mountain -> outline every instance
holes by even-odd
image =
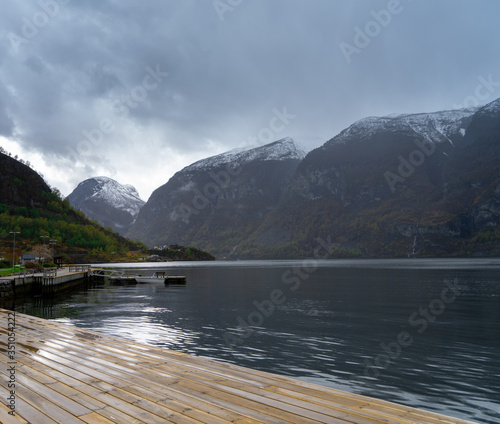
[[[305,156],[289,138],[254,149],[233,151],[196,162],[174,175],[168,183],[158,189],[141,211],[128,235],[149,244],[186,243],[209,250],[219,257],[238,258],[290,258],[311,257],[319,250],[327,249],[329,257],[485,256],[500,255],[500,98],[486,106],[430,113],[404,114],[361,119]]]
[[[25,207],[29,209],[46,206],[48,201],[46,196],[52,193],[50,188],[39,175],[28,166],[12,158],[5,154],[0,153],[0,203],[12,207]]]
[[[265,257],[289,257],[310,255],[318,245],[318,238],[330,241],[330,255],[337,256],[391,257],[402,256],[499,255],[500,248],[500,99],[482,107],[423,114],[410,114],[362,119],[307,155],[286,188],[279,205],[266,219],[257,231],[243,243],[235,253],[240,257],[248,257],[258,250]],[[262,243],[263,236],[270,233],[287,235],[279,240],[266,240],[272,243]]]
[[[177,172],[166,184],[154,191],[147,203],[140,211],[136,221],[127,235],[131,238],[136,238],[150,245],[163,245],[169,243],[189,244],[209,251],[219,257],[227,256],[255,231],[270,212],[277,207],[282,195],[283,188],[289,183],[305,154],[289,137],[266,145],[249,149],[238,149],[199,161]]]
[[[80,183],[68,197],[70,204],[83,212],[91,219],[96,220],[104,226],[108,226],[123,236],[134,222],[140,210],[146,203],[140,198],[136,189],[130,185],[122,185],[113,179],[105,177],[94,177],[86,180]]]
[[[37,173],[28,166],[0,152],[0,257],[11,258],[12,246],[12,237],[11,232],[17,232],[16,245],[19,252],[30,252],[38,245],[42,244],[42,237],[57,241],[54,247],[55,255],[64,255],[66,261],[108,261],[112,259],[130,259],[141,247],[87,219],[81,212],[74,209],[67,200],[62,200],[57,189],[51,189]]]

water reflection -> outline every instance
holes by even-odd
[[[283,273],[301,265],[301,261],[253,261],[249,263],[186,263],[161,265],[161,269],[188,276],[186,287],[155,284],[118,286],[108,282],[91,285],[69,296],[46,300],[32,299],[16,307],[19,311],[66,322],[139,342],[219,359],[248,367],[281,374],[340,389],[377,397],[484,423],[499,423],[500,385],[500,267],[497,260],[464,260],[352,261],[319,261],[317,270],[294,292],[283,284]],[[436,307],[447,281],[457,281],[463,288],[463,293],[428,320],[424,332],[417,331],[424,326],[411,325],[410,316],[422,319],[421,308]],[[278,288],[286,299],[250,330],[245,330],[242,323],[248,323],[250,314],[260,310],[255,306],[270,298],[270,294]],[[377,357],[388,354],[384,347],[397,342],[400,332],[408,332],[412,338],[411,345],[401,347],[387,365],[378,369],[379,373],[367,372],[367,363],[375,364]],[[224,338],[228,334],[239,335],[241,342],[233,345]]]

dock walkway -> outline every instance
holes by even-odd
[[[0,380],[0,423],[5,424],[28,423],[32,424],[163,423],[191,424],[210,423],[287,423],[306,424],[310,423],[355,424],[465,424],[470,422],[341,391],[288,378],[156,347],[147,346],[61,323],[15,313],[15,327],[12,312],[0,308]]]
[[[46,268],[43,272],[35,273],[18,273],[8,276],[0,277],[0,296],[8,295],[11,296],[15,293],[26,293],[34,290],[44,293],[54,293],[71,286],[88,277],[91,268],[87,266],[70,266],[61,268]]]

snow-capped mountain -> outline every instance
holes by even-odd
[[[120,234],[125,234],[128,230],[135,220],[140,210],[146,204],[140,197],[134,186],[130,185],[123,185],[110,178],[101,176],[88,179],[80,183],[68,197],[70,204],[76,208],[81,210],[91,219],[96,220],[105,226],[108,226]]]
[[[404,132],[417,135],[435,143],[449,142],[453,144],[453,140],[464,137],[466,129],[470,123],[474,114],[478,112],[479,107],[471,107],[473,108],[460,109],[430,113],[408,114],[392,115],[381,117],[369,117],[361,119],[332,139],[329,143],[346,143],[352,140],[358,141],[372,137],[374,134],[382,132]]]
[[[209,251],[219,257],[260,258],[285,258],[312,257],[317,251],[322,255],[384,257],[415,255],[419,256],[482,255],[500,255],[500,172],[500,99],[482,107],[427,113],[394,115],[361,119],[307,155],[289,138],[260,147],[235,150],[196,162],[175,174],[165,185],[156,190],[141,211],[128,236],[150,244],[190,244]]]
[[[301,148],[297,146],[291,138],[284,139],[255,148],[234,150],[195,162],[175,174],[166,184],[155,191],[141,211],[135,223],[128,234],[129,238],[138,238],[149,245],[175,243],[180,243],[189,240],[191,245],[210,248],[211,253],[221,256],[226,255],[260,224],[262,220],[279,202],[283,189],[290,180],[305,154]]]
[[[246,163],[254,161],[302,160],[306,154],[304,150],[294,142],[292,138],[286,137],[286,138],[261,146],[246,149],[244,148],[239,148],[205,159],[196,162],[183,169],[187,172],[198,170],[204,170],[218,167],[229,163],[232,167],[242,166]]]
[[[320,236],[331,241],[331,247],[341,255],[386,256],[402,256],[415,253],[428,256],[477,254],[486,255],[500,252],[500,172],[500,99],[481,107],[430,113],[397,115],[362,119],[307,155],[298,168],[276,210],[270,215],[253,236],[257,242],[265,233],[282,234],[289,232],[289,244],[300,243],[306,246]],[[276,237],[269,248],[276,248],[283,243]],[[256,241],[248,250],[256,250]],[[478,240],[489,240],[484,245]]]

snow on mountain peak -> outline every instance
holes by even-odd
[[[253,161],[288,160],[295,159],[302,160],[306,154],[303,149],[296,144],[292,138],[287,137],[280,140],[261,146],[249,148],[239,148],[214,156],[201,160],[190,165],[183,170],[189,171],[214,168],[226,164],[241,164]]]
[[[382,117],[372,117],[364,118],[356,122],[333,139],[331,141],[336,144],[341,143],[345,143],[350,139],[357,137],[369,137],[380,131],[390,131],[388,132],[405,131],[414,132],[423,136],[428,140],[435,143],[448,142],[453,143],[450,138],[458,136],[463,136],[473,116],[480,108],[478,107],[452,110],[429,113],[407,114],[390,115]]]
[[[484,106],[481,110],[488,113],[496,114],[500,114],[500,98],[499,98]]]
[[[88,198],[101,199],[115,208],[125,210],[135,217],[145,203],[140,197],[134,186],[130,185],[123,185],[108,177],[102,176],[91,178],[80,183],[77,188],[83,189],[85,186],[92,191],[85,196]]]

